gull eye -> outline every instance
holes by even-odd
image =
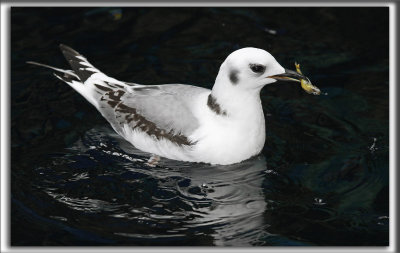
[[[250,64],[249,66],[251,70],[255,73],[261,74],[265,72],[266,67],[264,65],[258,64]]]

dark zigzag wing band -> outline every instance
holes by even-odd
[[[60,44],[60,48],[63,54],[67,60],[74,72],[80,79],[83,84],[93,73],[97,73],[95,71],[87,69],[90,67],[82,64],[81,63],[86,61],[87,62],[85,57],[84,57],[76,51],[66,45]],[[78,56],[83,58],[86,60],[84,60],[77,58]]]
[[[168,132],[160,128],[154,123],[148,120],[143,116],[138,113],[136,109],[123,104],[123,101],[121,101],[121,97],[125,94],[125,91],[117,89],[119,90],[114,90],[106,91],[100,100],[104,103],[102,108],[114,110],[113,111],[116,119],[121,126],[124,123],[131,125],[132,129],[139,129],[150,136],[154,137],[158,140],[163,138],[168,140],[180,146],[184,145],[189,146],[196,144],[191,142],[187,137],[181,134],[174,134],[172,130]]]

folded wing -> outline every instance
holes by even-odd
[[[114,89],[104,92],[100,99],[99,110],[102,114],[111,124],[116,131],[122,134],[122,130],[126,124],[132,129],[142,132],[156,139],[166,139],[178,145],[192,145],[194,141],[187,138],[199,127],[199,122],[186,102],[200,92],[204,92],[205,89],[192,86],[172,85],[161,85],[159,86],[139,86]]]

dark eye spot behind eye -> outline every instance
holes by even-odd
[[[229,78],[232,83],[233,85],[234,83],[234,85],[238,83],[239,79],[238,75],[239,73],[239,71],[235,70],[231,70],[229,74]]]
[[[266,66],[265,66],[261,64],[250,64],[249,66],[251,70],[255,73],[260,74],[264,73],[266,69]]]

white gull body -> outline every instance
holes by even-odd
[[[277,81],[272,77],[285,73],[285,69],[278,63],[272,55],[262,49],[252,48],[245,48],[235,51],[228,56],[221,66],[212,90],[183,84],[143,85],[119,81],[106,75],[89,63],[86,58],[67,46],[61,45],[61,49],[73,70],[65,70],[34,62],[29,63],[48,67],[64,74],[55,76],[68,84],[90,102],[104,117],[111,125],[116,132],[140,150],[171,159],[194,162],[202,162],[223,165],[237,163],[256,155],[261,152],[265,142],[265,121],[260,98],[260,91],[265,85]]]

